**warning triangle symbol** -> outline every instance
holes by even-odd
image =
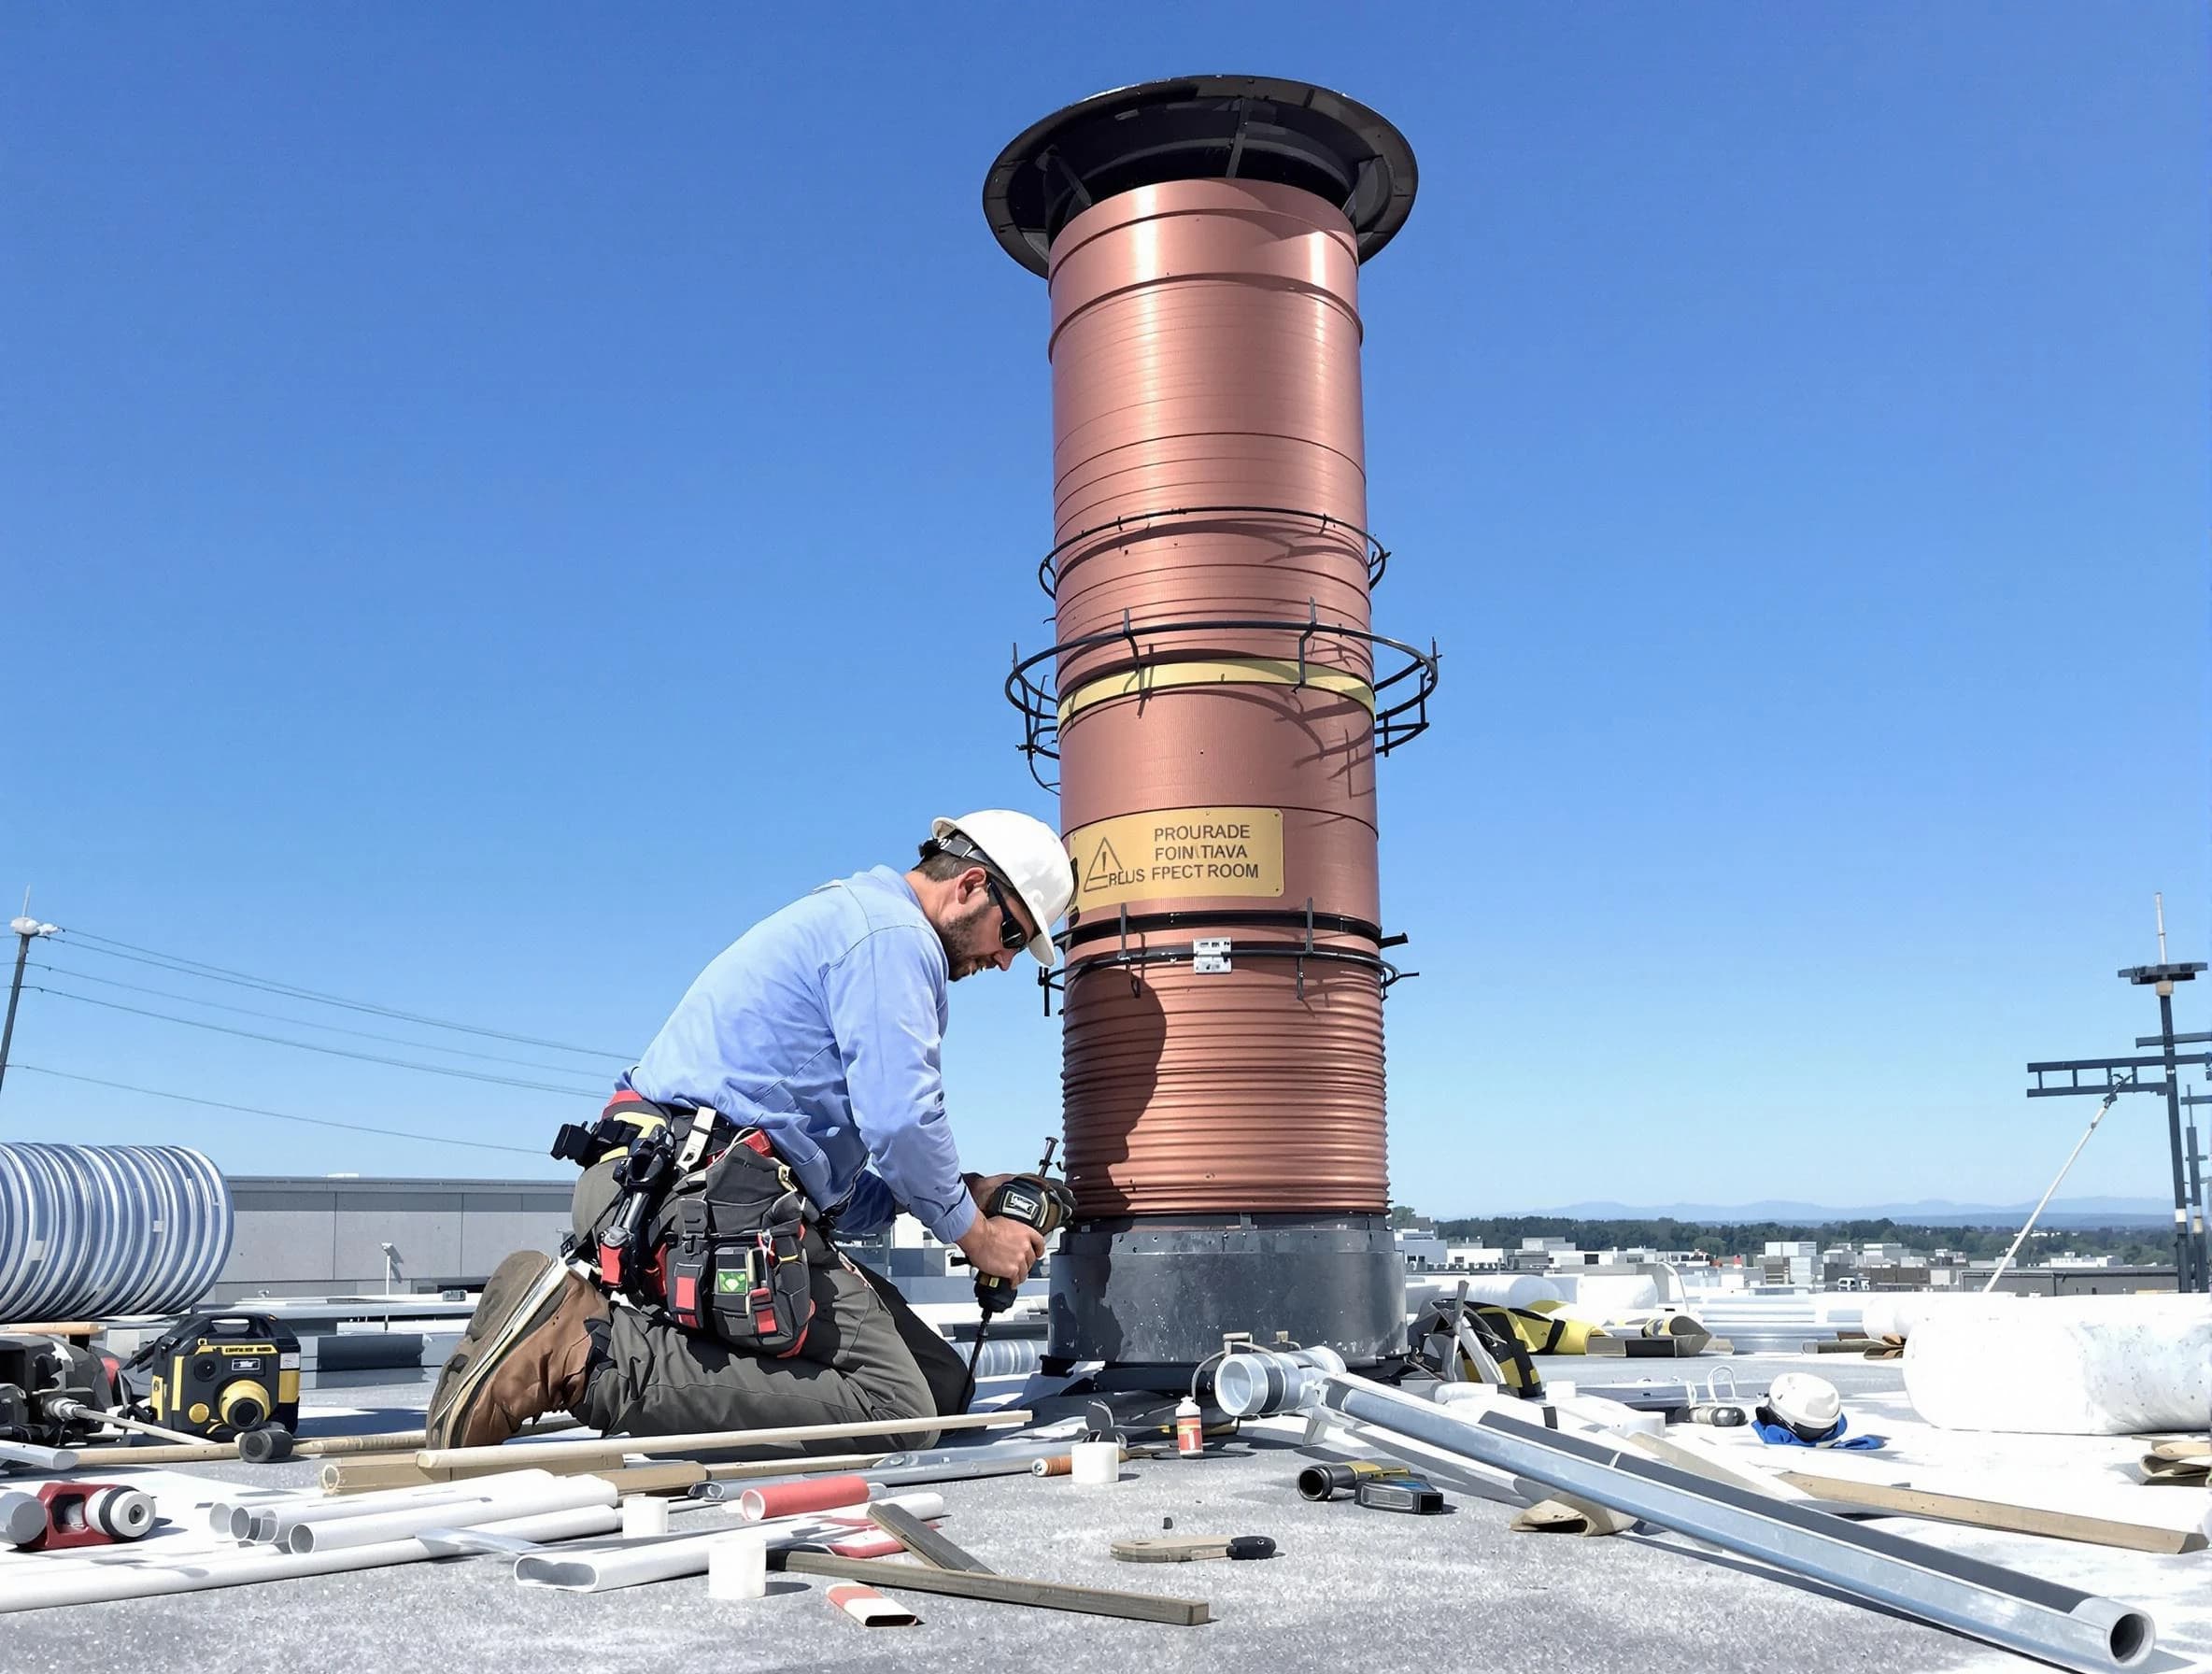
[[[1101,839],[1086,871],[1085,885],[1085,890],[1094,890],[1104,887],[1124,869],[1109,839]]]

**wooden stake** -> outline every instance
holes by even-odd
[[[2142,1525],[2073,1513],[1914,1489],[1863,1482],[1787,1469],[1776,1473],[1780,1480],[1824,1498],[1929,1519],[2171,1555],[2203,1550],[2207,1542],[2204,1533]]]

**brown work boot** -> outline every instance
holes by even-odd
[[[578,1403],[598,1345],[588,1326],[610,1318],[610,1308],[595,1287],[559,1261],[537,1252],[518,1252],[502,1262],[487,1284],[460,1344],[443,1369],[429,1404],[425,1437],[429,1448],[497,1444],[507,1440],[533,1417]]]

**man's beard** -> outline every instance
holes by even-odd
[[[964,951],[980,939],[977,932],[986,916],[994,913],[995,907],[986,901],[978,903],[970,914],[940,932],[947,957],[950,981],[957,982],[995,965],[994,954]]]

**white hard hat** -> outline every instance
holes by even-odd
[[[1027,949],[1047,970],[1055,963],[1056,951],[1050,935],[1051,926],[1068,911],[1076,889],[1073,865],[1054,829],[1030,816],[1011,810],[986,809],[954,819],[941,816],[932,822],[932,839],[942,845],[948,838],[962,837],[1018,892],[1039,931]]]
[[[1840,1397],[1835,1385],[1820,1376],[1802,1372],[1786,1372],[1775,1378],[1758,1412],[1764,1421],[1781,1425],[1808,1441],[1817,1440],[1834,1430],[1842,1415]]]

